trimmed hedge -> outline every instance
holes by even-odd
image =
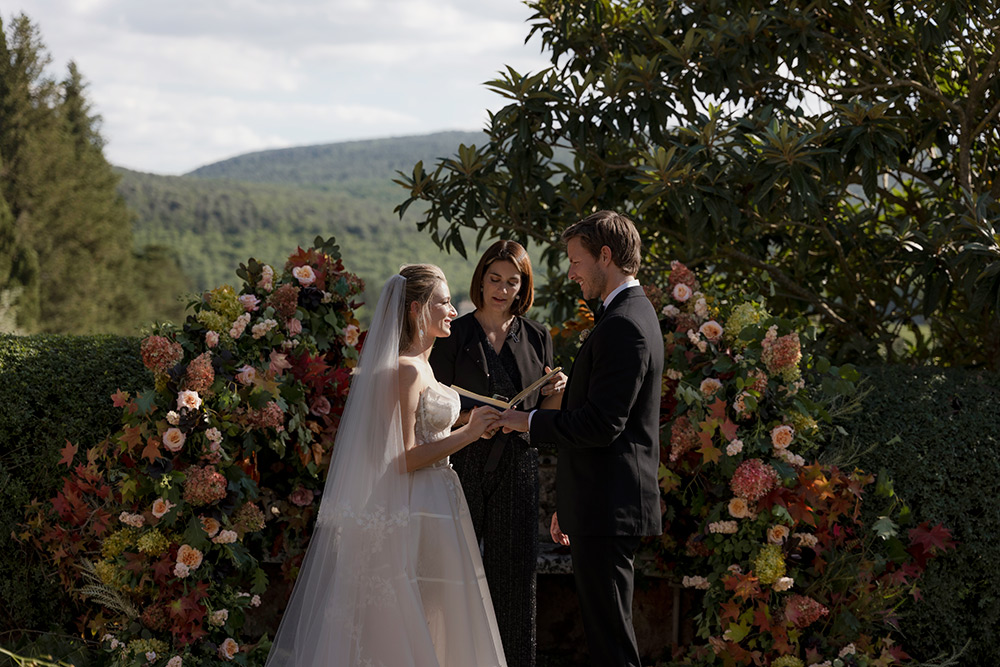
[[[139,339],[113,336],[20,336],[0,335],[0,537],[0,630],[71,628],[73,607],[56,579],[40,562],[31,544],[20,544],[12,537],[25,517],[25,506],[33,500],[46,501],[54,495],[67,468],[58,465],[59,452],[68,440],[84,449],[120,429],[120,410],[113,406],[110,397],[118,388],[128,391],[152,386],[152,379],[141,363],[138,350]],[[11,638],[0,634],[0,645]]]
[[[920,583],[922,598],[902,615],[903,644],[914,657],[923,660],[957,651],[969,643],[958,664],[969,667],[1000,664],[1000,504],[997,495],[1000,483],[1000,375],[957,369],[891,367],[861,368],[870,391],[864,399],[862,411],[842,423],[848,434],[833,438],[825,454],[832,459],[844,457],[864,470],[888,472],[898,496],[910,507],[916,520],[942,523],[951,530],[958,547],[932,560]]]

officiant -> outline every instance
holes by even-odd
[[[451,463],[460,478],[483,554],[483,561],[506,658],[510,667],[529,667],[535,664],[536,567],[538,544],[538,453],[523,433],[496,433],[450,456]],[[501,240],[490,246],[480,258],[471,281],[470,297],[477,309],[451,322],[451,336],[437,339],[429,359],[437,379],[445,385],[455,385],[484,396],[511,399],[554,366],[552,338],[546,326],[525,317],[533,302],[533,274],[529,255],[518,242]],[[537,408],[559,409],[567,376],[560,372],[546,384],[528,396],[516,407],[525,411]],[[462,413],[454,427],[464,424],[474,403],[463,397]]]

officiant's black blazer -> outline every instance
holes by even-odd
[[[456,384],[467,390],[483,395],[489,395],[490,384],[486,355],[480,336],[481,328],[471,312],[452,321],[450,336],[435,341],[429,360],[437,380],[447,385]],[[545,373],[544,366],[553,366],[553,345],[551,335],[545,327],[537,322],[523,317],[517,317],[519,324],[516,336],[508,338],[507,343],[511,350],[521,377],[520,391]],[[516,408],[529,410],[536,408],[544,397],[536,390],[527,396]],[[462,396],[462,410],[471,409],[475,404]]]
[[[561,410],[539,410],[533,414],[530,431],[532,443],[554,443],[558,448],[556,492],[560,527],[568,536],[637,536],[661,534],[662,527],[657,474],[659,462],[659,416],[664,348],[656,312],[641,287],[630,287],[617,294],[582,344],[570,372]]]

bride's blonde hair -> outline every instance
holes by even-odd
[[[407,349],[416,339],[419,333],[426,329],[427,323],[427,305],[435,288],[441,283],[446,282],[445,276],[442,270],[434,264],[414,264],[403,266],[398,273],[406,279],[404,314],[399,348],[401,352]],[[420,305],[415,323],[410,315],[410,306],[415,302]]]

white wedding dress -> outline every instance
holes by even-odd
[[[411,563],[415,564],[412,582],[417,587],[440,667],[497,667],[506,665],[492,603],[468,507],[457,475],[446,458],[430,466],[412,472],[410,476],[410,499]],[[419,396],[415,428],[417,446],[440,439],[448,435],[460,409],[459,395],[452,388],[439,384],[428,386]]]
[[[268,656],[266,667],[507,667],[469,511],[459,480],[447,459],[411,473],[407,472],[399,399],[398,349],[404,314],[406,280],[397,274],[386,281],[354,374],[309,546]],[[415,423],[416,447],[446,437],[459,412],[459,397],[455,391],[436,382],[420,393]]]

